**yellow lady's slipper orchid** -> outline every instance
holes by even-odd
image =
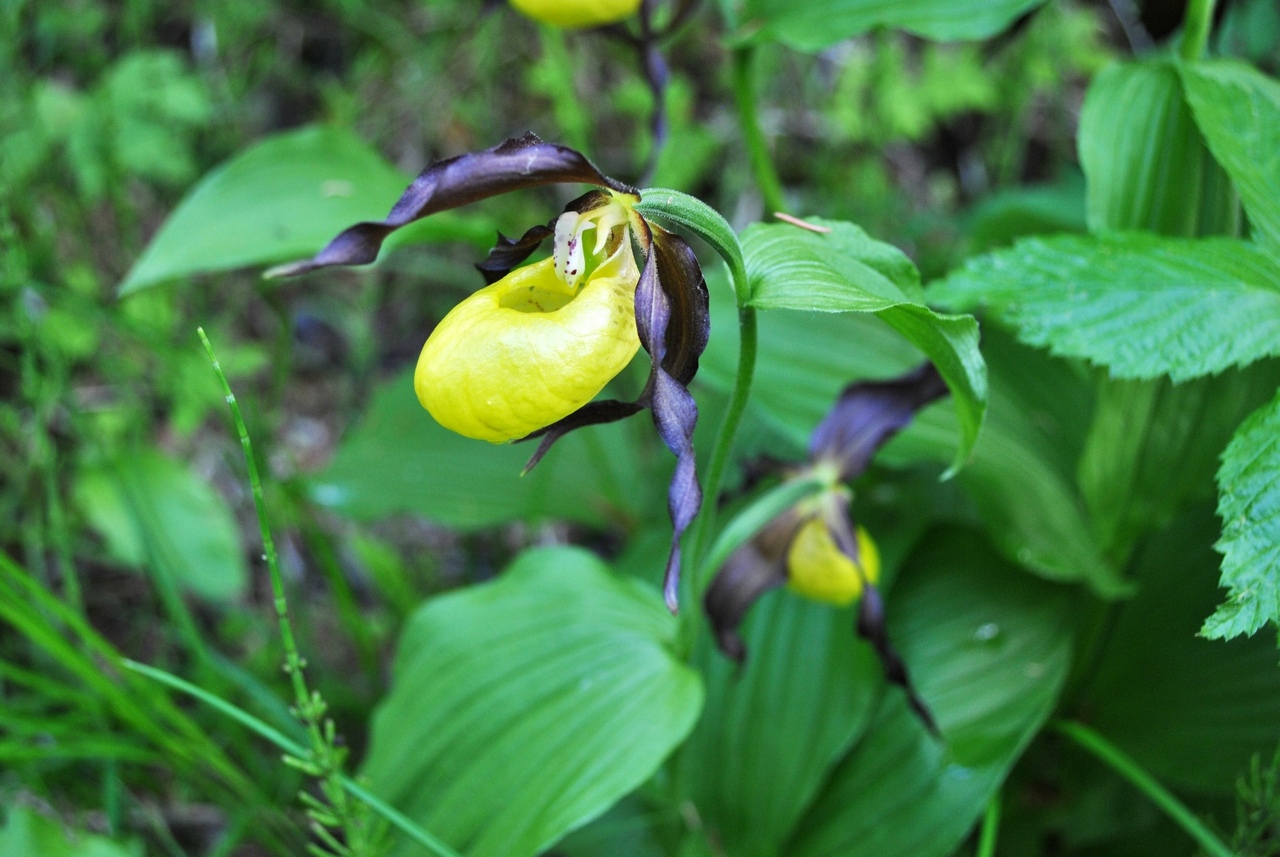
[[[595,27],[618,22],[629,18],[639,10],[642,0],[510,0],[512,7],[530,18],[558,27],[571,29]]]
[[[515,240],[503,236],[478,268],[488,285],[451,310],[425,343],[414,375],[419,401],[443,425],[464,435],[497,443],[537,436],[541,441],[525,469],[532,468],[558,439],[574,429],[620,420],[648,409],[661,439],[678,459],[667,494],[673,536],[664,583],[664,597],[675,610],[680,564],[679,540],[702,504],[693,444],[698,408],[688,389],[708,340],[710,320],[707,287],[695,254],[682,238],[647,220],[635,207],[641,196],[635,188],[604,175],[582,154],[529,133],[488,149],[438,161],[419,173],[383,220],[359,222],[339,233],[314,257],[271,269],[271,276],[294,276],[335,265],[363,265],[375,261],[384,242],[395,231],[432,214],[511,191],[558,183],[587,183],[597,188],[570,202],[553,226],[536,225]],[[643,348],[650,358],[648,382],[635,401],[594,400],[608,382]],[[548,237],[554,237],[553,258],[517,269]],[[608,2],[592,7],[620,17],[635,10],[635,2]],[[548,0],[521,0],[523,7],[546,10],[556,5]],[[564,12],[565,20],[582,21],[582,12]],[[560,4],[561,10],[588,9],[586,4]]]
[[[880,561],[877,546],[862,526],[856,528],[859,567],[837,547],[824,520],[818,516],[803,524],[792,540],[787,557],[788,585],[795,592],[809,598],[842,606],[853,603],[862,594],[864,581],[874,584],[879,580]]]
[[[856,602],[856,634],[871,644],[881,661],[886,679],[904,689],[908,703],[928,729],[936,734],[937,728],[929,709],[913,688],[905,664],[890,642],[885,622],[884,604],[876,585],[881,572],[879,551],[868,533],[850,519],[853,494],[844,484],[862,474],[878,449],[912,420],[916,412],[948,391],[935,366],[926,364],[916,370],[886,381],[863,381],[849,385],[811,435],[808,460],[798,468],[772,459],[759,462],[750,470],[755,479],[774,471],[787,480],[818,481],[822,489],[780,512],[727,558],[705,594],[704,605],[721,651],[740,663],[746,656],[746,645],[739,630],[752,605],[765,593],[784,585],[800,596],[844,607]]]
[[[632,359],[640,347],[635,320],[635,291],[639,273],[628,245],[619,241],[612,255],[576,286],[561,276],[556,257],[518,269],[459,303],[439,324],[422,349],[413,382],[420,402],[441,425],[463,435],[496,443],[522,438],[571,414],[592,400]]]

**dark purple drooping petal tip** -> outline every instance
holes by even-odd
[[[879,591],[871,582],[864,580],[855,627],[857,634],[871,644],[879,659],[886,679],[903,690],[909,705],[929,732],[936,738],[942,737],[932,713],[916,690],[911,680],[905,663],[888,638],[883,600]]]
[[[899,431],[907,426],[922,407],[947,394],[948,389],[932,363],[926,363],[916,369],[896,378],[878,381],[862,381],[847,386],[835,404],[814,431],[810,439],[810,460],[833,460],[839,463],[841,480],[850,480],[865,470],[875,453]]]
[[[585,183],[636,196],[636,190],[603,174],[582,154],[568,147],[543,141],[531,132],[521,137],[509,139],[492,148],[436,162],[425,169],[407,188],[384,220],[359,223],[342,232],[311,259],[277,267],[268,272],[269,276],[288,277],[335,265],[361,265],[374,262],[386,237],[399,228],[434,213],[468,204],[503,193],[554,183]]]
[[[592,425],[611,423],[632,416],[647,407],[642,401],[626,402],[615,400],[602,400],[589,403],[578,410],[547,427],[534,432],[516,442],[523,442],[535,439],[541,439],[538,447],[523,469],[522,476],[532,470],[555,443],[566,434],[576,429]]]
[[[750,541],[732,553],[713,580],[704,597],[703,605],[715,634],[717,645],[726,656],[739,663],[745,662],[747,651],[738,629],[755,602],[766,593],[785,584],[787,580],[786,563],[787,551],[794,535],[805,521],[789,510],[773,520]]]

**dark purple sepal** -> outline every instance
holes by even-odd
[[[741,664],[745,661],[747,650],[739,632],[741,624],[752,606],[766,593],[785,584],[787,580],[786,559],[790,544],[803,521],[791,509],[768,523],[754,538],[733,552],[716,575],[704,596],[703,605],[713,630],[718,648],[728,657]]]
[[[871,581],[861,574],[862,567],[855,530],[843,509],[839,514],[826,516],[824,520],[835,545],[852,561],[862,577],[862,590],[857,609],[856,632],[872,646],[881,663],[886,679],[903,690],[910,706],[931,734],[939,737],[939,731],[930,711],[914,688],[904,661],[888,639],[884,605],[880,592]]]
[[[932,713],[916,691],[910,679],[905,663],[889,641],[886,629],[883,600],[877,588],[869,583],[865,585],[859,604],[855,631],[872,645],[882,665],[886,679],[904,690],[909,705],[933,737],[942,737]]]
[[[668,327],[672,317],[672,307],[659,276],[656,244],[650,241],[650,248],[638,281],[635,299],[637,330],[640,342],[651,358],[651,373],[646,389],[654,423],[663,441],[677,457],[677,464],[668,490],[668,507],[673,526],[672,544],[664,576],[663,593],[667,606],[673,613],[677,610],[681,553],[680,538],[701,507],[702,493],[696,474],[696,460],[692,439],[698,415],[696,403],[685,385],[666,370]]]
[[[584,183],[636,195],[636,190],[603,174],[582,154],[568,147],[543,141],[531,132],[521,137],[509,139],[492,148],[436,162],[428,167],[410,184],[384,220],[358,223],[339,234],[313,258],[273,269],[272,276],[294,276],[332,265],[362,265],[375,261],[384,239],[395,230],[433,213],[465,205],[503,193],[554,183]]]
[[[558,421],[523,438],[519,442],[541,438],[538,447],[524,467],[522,475],[526,474],[532,470],[555,443],[566,434],[574,430],[588,426],[610,423],[632,416],[646,408],[644,396],[634,402],[627,402],[616,400],[606,400],[594,401]]]
[[[700,357],[708,343],[710,327],[709,294],[698,260],[689,245],[680,237],[653,224],[647,224],[652,236],[652,253],[656,258],[658,279],[669,306],[669,317],[663,338],[665,350],[663,365],[670,376],[683,385],[687,385],[697,373]]]
[[[486,258],[475,266],[483,276],[487,286],[500,280],[528,258],[546,239],[554,235],[554,228],[547,225],[538,225],[529,229],[518,239],[512,239],[498,232],[497,242]]]
[[[896,378],[879,381],[862,381],[847,386],[833,407],[814,431],[810,439],[809,456],[811,461],[827,460],[838,462],[841,480],[853,479],[865,469],[876,452],[899,431],[907,426],[919,410],[931,402],[947,394],[948,389],[932,363],[926,363],[916,369]]]

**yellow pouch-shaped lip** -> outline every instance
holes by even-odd
[[[576,293],[555,274],[553,258],[520,268],[461,302],[442,320],[423,347],[415,373],[415,390],[421,403],[441,425],[465,436],[498,443],[521,438],[572,413],[590,401],[626,366],[640,347],[633,308],[638,272],[628,247],[623,246],[591,274]]]
[[[851,560],[839,550],[820,515],[805,523],[793,538],[787,555],[788,585],[799,594],[812,599],[842,606],[852,603],[861,595],[863,577],[873,585],[878,579],[880,563],[878,550],[868,533],[861,527],[857,527],[856,533],[862,576],[858,572]]]
[[[562,28],[581,28],[599,26],[624,20],[635,14],[641,5],[641,0],[510,0],[512,6],[520,12],[533,19]]]

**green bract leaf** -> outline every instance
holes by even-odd
[[[930,299],[967,311],[985,304],[998,318],[1017,329],[1020,340],[1063,356],[1084,358],[1107,367],[1119,378],[1151,378],[1167,374],[1177,381],[1217,372],[1280,353],[1280,264],[1255,246],[1235,239],[1174,239],[1139,233],[1118,233],[1091,238],[1071,236],[1025,240],[1008,249],[974,259],[929,290]]]
[[[1233,180],[1248,213],[1257,236],[1280,250],[1280,84],[1247,65],[1232,61],[1195,62],[1180,66],[1187,97],[1200,128],[1213,154]]]
[[[1142,229],[1176,237],[1235,232],[1238,221],[1238,203],[1227,179],[1209,154],[1184,98],[1175,64],[1167,59],[1113,64],[1098,75],[1090,85],[1081,117],[1079,136],[1080,161],[1087,180],[1087,218],[1091,231]]]
[[[951,471],[958,469],[967,460],[979,433],[986,407],[987,391],[986,368],[978,348],[978,327],[973,317],[937,314],[924,305],[916,267],[897,247],[873,240],[854,224],[814,219],[812,225],[830,232],[818,233],[786,224],[758,224],[747,229],[742,237],[752,290],[751,305],[757,308],[829,312],[874,312],[934,362],[951,392],[961,429]]]
[[[154,574],[163,574],[188,591],[210,599],[229,600],[242,594],[249,578],[238,527],[232,513],[221,496],[185,466],[154,450],[137,450],[108,465],[80,471],[73,490],[78,507],[105,542],[111,558],[127,566],[150,568]]]
[[[697,675],[668,651],[677,629],[656,591],[636,581],[619,579],[585,550],[559,548],[530,551],[519,558],[497,581],[432,600],[412,617],[399,644],[392,691],[373,716],[370,754],[363,770],[375,791],[470,857],[520,857],[540,853],[569,831],[595,817],[648,778],[691,729],[701,707],[702,687]],[[409,843],[400,843],[395,855],[419,854]]]
[[[881,688],[880,666],[869,647],[854,638],[852,610],[839,610],[781,591],[769,594],[753,607],[742,629],[749,656],[743,669],[717,652],[704,635],[697,659],[707,680],[707,701],[703,718],[679,756],[675,772],[683,795],[692,801],[727,853],[740,857],[775,856],[832,767],[866,727]]]
[[[121,295],[179,277],[305,257],[314,254],[337,233],[356,222],[383,218],[410,180],[359,139],[339,128],[312,127],[273,136],[251,147],[205,176],[188,194],[162,226],[119,287]],[[469,240],[483,247],[492,243],[495,231],[488,221],[445,212],[426,221],[409,237],[421,240]]]
[[[660,188],[652,188],[641,191],[642,201],[635,207],[641,214],[688,230],[711,245],[732,270],[745,271],[742,249],[737,236],[723,216],[697,198],[675,190]]]
[[[314,499],[360,520],[369,520],[396,513],[419,514],[437,522],[464,529],[477,529],[508,521],[561,518],[598,526],[613,520],[663,514],[661,500],[641,476],[632,433],[637,431],[635,420],[582,429],[563,438],[531,473],[519,475],[535,447],[531,444],[496,445],[463,437],[438,425],[420,405],[413,391],[411,371],[382,386],[373,397],[361,423],[343,441],[332,463],[310,481]]]
[[[983,39],[1003,31],[1019,16],[1041,4],[1044,0],[810,0],[800,3],[783,0],[746,0],[739,21],[739,31],[752,40],[774,39],[798,50],[816,52],[838,42],[880,27],[899,28],[930,39],[941,41]]]
[[[1239,428],[1224,454],[1218,477],[1220,492],[1218,512],[1223,521],[1223,532],[1216,548],[1223,553],[1222,585],[1230,589],[1227,601],[1205,623],[1201,633],[1213,638],[1229,638],[1242,634],[1252,634],[1268,622],[1280,622],[1280,498],[1280,397],[1280,393],[1271,402],[1254,412]]]
[[[832,312],[875,312],[906,303],[924,303],[918,270],[898,247],[873,239],[855,224],[814,218],[807,222],[824,232],[817,232],[785,223],[753,224],[741,235],[752,288],[751,304],[759,309],[790,309]]]
[[[890,635],[909,666],[919,692],[935,714],[944,739],[940,743],[926,732],[895,689],[887,689],[874,723],[834,773],[784,853],[790,857],[941,857],[952,852],[973,824],[1026,745],[1053,708],[1069,665],[1072,642],[1067,590],[1022,575],[997,558],[978,536],[962,531],[938,531],[925,538],[925,547],[911,558],[887,599]]]
[[[1209,546],[1217,527],[1207,505],[1185,514],[1147,542],[1134,563],[1140,588],[1137,596],[1119,606],[1095,682],[1088,687],[1084,706],[1091,724],[1163,782],[1194,791],[1228,796],[1234,792],[1236,781],[1255,752],[1270,756],[1280,738],[1280,680],[1274,640],[1266,636],[1217,643],[1196,637],[1197,628],[1218,597],[1213,574],[1218,559]]]
[[[724,526],[702,564],[712,573],[736,550],[751,539],[770,521],[805,498],[817,493],[826,486],[822,479],[814,479],[783,482],[756,498]]]

